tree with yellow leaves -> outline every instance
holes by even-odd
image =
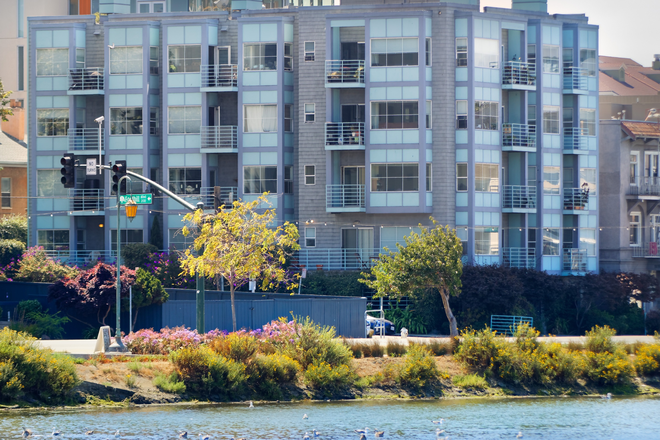
[[[188,214],[183,218],[191,225],[183,228],[183,235],[194,233],[193,251],[187,248],[181,262],[182,269],[191,276],[198,274],[205,277],[223,276],[230,286],[233,331],[236,331],[235,291],[253,279],[260,281],[262,289],[273,288],[278,285],[285,284],[288,290],[294,291],[297,286],[297,274],[292,274],[284,268],[288,256],[301,248],[298,244],[299,233],[297,227],[288,222],[276,227],[276,214],[274,210],[268,209],[262,211],[261,206],[270,206],[267,197],[268,193],[265,193],[256,200],[249,202],[236,201],[230,206],[223,205],[215,215],[204,215],[201,210]]]

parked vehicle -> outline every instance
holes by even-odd
[[[381,319],[379,318],[367,315],[366,320],[366,325],[368,330],[373,330],[374,335],[380,335],[380,327],[384,325],[384,335],[395,335],[395,325],[390,321],[386,319],[383,319],[381,324]]]

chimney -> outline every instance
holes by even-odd
[[[655,70],[660,70],[660,54],[655,54],[654,56],[654,60],[652,64],[652,69]]]
[[[547,0],[512,0],[512,9],[517,10],[523,10],[547,13]]]

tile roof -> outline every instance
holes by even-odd
[[[646,95],[655,96],[660,92],[660,83],[649,78],[646,74],[653,73],[658,74],[660,72],[649,67],[644,67],[630,59],[626,58],[622,58],[599,56],[599,85],[600,93],[605,95],[636,96]],[[603,71],[619,70],[623,66],[625,70],[625,82],[620,81],[607,75]]]
[[[657,122],[643,122],[625,121],[621,122],[623,131],[627,133],[633,140],[637,140],[637,138],[648,139],[656,139],[660,138],[660,124]]]
[[[17,141],[13,138],[0,131],[0,164],[11,165],[23,165],[27,166],[27,159],[28,153],[25,144]]]

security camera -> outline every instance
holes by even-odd
[[[101,116],[97,118],[96,117],[95,122],[100,123],[104,121],[104,116]]]

